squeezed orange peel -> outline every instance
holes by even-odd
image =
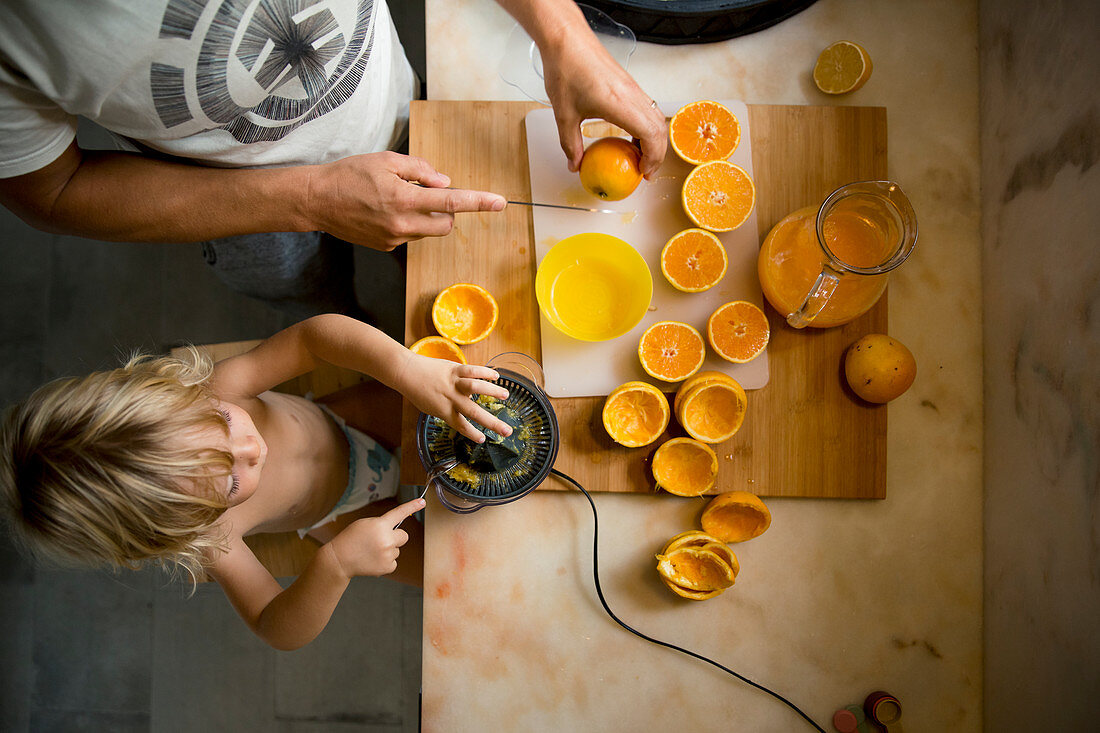
[[[734,584],[740,566],[733,552],[717,538],[700,531],[689,531],[672,538],[660,554],[656,555],[658,573],[667,587],[679,596],[693,600],[703,600],[715,597]]]
[[[721,542],[742,542],[759,536],[770,527],[771,519],[770,511],[758,496],[749,492],[738,491],[720,493],[712,499],[704,510],[701,521],[705,533],[714,537]]]
[[[714,450],[704,443],[691,438],[672,438],[662,444],[653,455],[652,464],[652,472],[658,487],[672,494],[687,497],[700,496],[715,486],[718,473],[718,460]]]
[[[420,339],[410,346],[409,350],[416,354],[444,360],[454,361],[463,364],[468,363],[464,354],[459,346],[448,338],[441,336],[428,336]]]
[[[609,435],[615,442],[627,447],[639,447],[647,445],[656,440],[666,429],[670,419],[670,412],[667,399],[661,391],[649,383],[638,381],[632,381],[621,385],[612,391],[605,402],[602,412],[602,424]]]
[[[678,403],[676,410],[677,419],[686,432],[693,438],[705,443],[716,444],[732,438],[742,426],[747,410],[747,396],[740,384],[730,376],[725,379],[715,378],[692,384],[678,393],[674,403]]]
[[[446,288],[437,295],[432,305],[431,316],[433,324],[439,334],[460,345],[473,344],[486,338],[496,325],[499,314],[498,304],[489,292],[482,287],[471,283],[457,283]]]
[[[680,386],[675,394],[673,404],[673,412],[678,414],[682,400],[685,394],[692,389],[701,385],[710,383],[717,380],[730,381],[736,381],[730,376],[721,372],[711,370],[698,371],[697,373],[683,382]]]
[[[725,589],[734,584],[734,577],[732,569],[724,559],[709,549],[681,548],[667,555],[657,555],[658,570],[665,577],[678,585],[692,590],[704,592]]]

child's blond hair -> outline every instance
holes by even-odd
[[[0,499],[14,534],[31,553],[84,564],[104,563],[133,569],[151,562],[184,571],[196,580],[223,540],[211,528],[226,508],[225,498],[215,488],[231,474],[233,458],[226,450],[201,444],[202,436],[218,430],[228,436],[226,420],[220,415],[208,382],[213,369],[210,359],[191,347],[184,359],[135,355],[124,367],[79,378],[58,379],[38,389],[24,402],[11,408],[0,426]]]

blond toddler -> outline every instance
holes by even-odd
[[[507,397],[493,369],[418,356],[373,327],[343,316],[322,314],[277,333],[248,352],[213,364],[193,349],[187,359],[141,357],[116,370],[51,382],[8,411],[0,431],[0,497],[13,533],[32,553],[133,569],[153,562],[182,570],[195,579],[204,572],[218,582],[237,611],[254,632],[277,649],[295,649],[309,642],[323,630],[352,577],[389,575],[419,583],[422,538],[416,521],[400,523],[425,505],[421,498],[399,505],[392,499],[342,511],[355,485],[348,477],[367,464],[353,456],[370,444],[372,476],[356,480],[379,479],[400,439],[401,394],[422,411],[442,418],[461,433],[478,442],[485,438],[467,419],[506,435],[511,429],[471,400],[472,393]],[[252,533],[303,530],[323,544],[301,575],[285,590],[257,559],[243,539]],[[317,402],[268,390],[313,368],[321,361],[356,370],[376,379]],[[398,469],[393,466],[388,491],[370,485],[369,497],[392,495]],[[350,426],[372,433],[369,439]]]

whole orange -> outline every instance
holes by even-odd
[[[586,190],[604,200],[621,200],[634,192],[643,177],[640,169],[641,151],[636,145],[622,138],[614,137],[605,137],[595,141],[587,148],[582,158],[579,169],[580,180]]]
[[[916,362],[910,350],[898,341],[884,334],[868,334],[852,344],[846,352],[844,364],[846,378],[853,391],[864,400],[874,403],[886,403],[900,396],[912,385],[916,375]]]

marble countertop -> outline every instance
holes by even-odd
[[[774,523],[764,536],[734,547],[742,567],[734,588],[708,602],[692,603],[673,596],[656,579],[653,555],[670,536],[697,526],[702,503],[643,495],[595,495],[600,519],[599,559],[606,600],[623,620],[648,634],[708,656],[790,699],[828,730],[833,711],[882,688],[900,698],[909,730],[979,731],[982,713],[982,392],[977,23],[977,3],[872,3],[855,0],[823,0],[766,32],[720,43],[694,46],[639,44],[628,69],[654,99],[729,98],[757,104],[870,105],[889,110],[889,175],[907,190],[921,223],[918,250],[891,279],[890,334],[909,346],[919,362],[915,385],[889,408],[888,497],[885,501],[769,499]],[[525,730],[810,730],[782,703],[706,664],[629,635],[605,616],[592,585],[592,517],[586,500],[576,492],[535,492],[521,501],[461,517],[429,504],[424,598],[423,731]],[[426,0],[429,99],[525,99],[496,71],[512,19],[491,0]],[[838,99],[815,89],[809,74],[819,50],[839,38],[860,42],[874,59],[874,74],[863,89]]]

